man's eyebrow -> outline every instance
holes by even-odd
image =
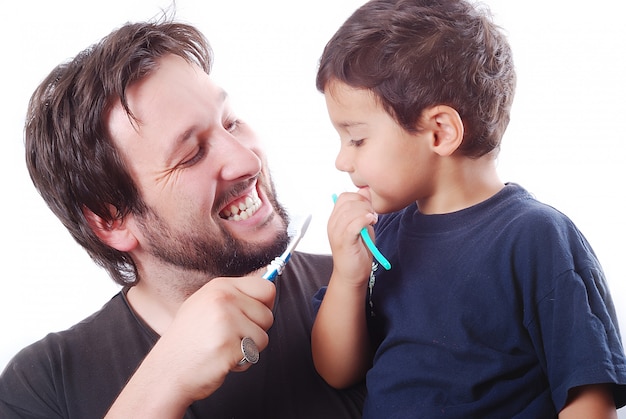
[[[191,127],[176,137],[174,144],[178,144],[183,142],[189,139],[190,136],[194,129],[195,128]],[[217,101],[218,105],[222,105],[226,100],[228,98],[228,94],[225,90],[221,89],[220,90],[219,95],[217,99]]]
[[[171,159],[173,158],[177,146],[190,139],[192,135],[196,128],[194,125],[183,132],[175,138],[169,151],[167,159],[168,167],[171,163]],[[221,105],[226,101],[228,97],[228,93],[221,88],[217,100],[217,104]]]

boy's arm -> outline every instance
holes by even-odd
[[[336,388],[346,388],[363,379],[367,370],[371,364],[372,354],[366,325],[365,310],[366,286],[357,287],[337,278],[334,272],[312,328],[312,345],[313,361],[318,372],[326,381],[330,385]]]
[[[599,384],[595,385],[586,385],[574,388],[570,391],[566,405],[563,410],[559,413],[558,418],[563,419],[617,419],[617,414],[612,392],[610,386],[605,384]]]
[[[371,270],[372,257],[360,237],[360,230],[372,224],[377,220],[366,190],[358,193],[343,193],[337,200],[328,222],[328,235],[333,257],[333,271],[312,330],[312,347],[314,364],[322,377],[333,387],[340,388],[350,386],[363,378],[367,369],[371,363],[372,355],[366,324],[366,300],[367,284]]]

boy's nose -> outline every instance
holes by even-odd
[[[352,164],[348,154],[342,147],[336,157],[335,162],[335,167],[340,171],[349,173],[353,171]]]

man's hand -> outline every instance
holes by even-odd
[[[191,403],[207,397],[219,388],[230,370],[243,371],[253,366],[249,364],[240,367],[236,365],[242,358],[241,343],[242,337],[251,337],[261,352],[268,344],[267,331],[273,323],[272,309],[275,296],[275,286],[270,282],[255,275],[238,278],[215,278],[187,299],[181,306],[171,324],[144,360],[107,414],[106,418],[123,417],[180,418]]]

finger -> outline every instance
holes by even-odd
[[[255,334],[258,338],[257,345],[264,347],[267,345],[267,337],[264,332],[272,326],[274,318],[272,310],[276,291],[275,285],[271,282],[258,276],[248,276],[239,278],[231,278],[234,286],[237,291],[237,297],[235,303],[243,315],[241,326],[242,330],[250,334]]]
[[[276,292],[276,287],[272,282],[262,278],[257,272],[256,272],[248,276],[237,278],[232,278],[234,286],[238,291],[251,299],[261,303],[268,309],[273,309]]]
[[[188,307],[193,300],[197,303],[188,308],[195,310],[189,315],[203,320],[205,324],[210,325],[210,333],[215,336],[221,336],[228,349],[232,347],[230,342],[237,341],[249,334],[254,333],[265,347],[267,338],[261,335],[273,325],[272,305],[275,293],[275,286],[268,281],[258,277],[222,278],[214,279],[189,298],[184,306]],[[260,301],[258,296],[262,297],[266,301]]]
[[[241,372],[245,371],[259,361],[261,357],[261,352],[263,348],[258,346],[255,340],[248,336],[242,338],[239,345],[240,352],[238,356],[240,357],[235,364],[230,370],[236,372]]]
[[[212,299],[213,309],[220,313],[212,317],[210,333],[222,343],[214,341],[213,350],[226,351],[228,370],[235,371],[245,371],[250,367],[249,363],[238,365],[244,356],[241,346],[242,339],[247,337],[253,341],[258,351],[263,351],[269,343],[269,338],[266,331],[270,328],[273,322],[273,313],[264,303],[253,298],[241,291],[235,284],[238,280],[251,279],[249,278],[224,278],[225,280],[230,279],[231,284],[229,293],[221,289],[215,292],[222,295]],[[238,285],[245,290],[246,286]],[[261,281],[270,282],[265,280],[259,279]]]
[[[351,194],[358,198],[346,197],[344,200],[338,201],[331,214],[328,225],[329,234],[335,233],[341,236],[346,235],[356,240],[362,228],[373,224],[376,220],[377,216],[372,210],[371,205],[365,200],[357,194]]]

